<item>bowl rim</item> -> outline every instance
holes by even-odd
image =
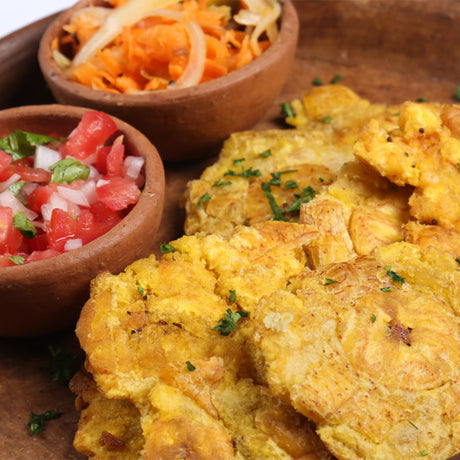
[[[38,55],[39,64],[44,77],[52,79],[55,84],[91,102],[97,102],[103,99],[110,100],[113,104],[122,106],[131,104],[139,106],[168,103],[179,103],[185,99],[203,98],[220,91],[223,86],[231,86],[260,73],[265,66],[270,66],[277,58],[277,54],[283,52],[284,44],[288,42],[297,41],[299,26],[299,20],[296,9],[291,0],[279,0],[282,8],[280,27],[278,35],[273,44],[259,56],[249,63],[223,76],[200,84],[185,88],[147,92],[138,94],[119,94],[90,88],[67,77],[56,63],[51,52],[51,44],[59,30],[62,30],[62,25],[66,24],[73,13],[92,1],[90,0],[81,0],[72,7],[62,12],[49,24],[40,41]]]
[[[134,144],[132,137],[136,136],[136,149],[145,159],[145,182],[138,200],[125,217],[107,232],[79,248],[44,259],[25,264],[4,267],[0,267],[0,281],[4,282],[10,279],[17,279],[19,274],[24,276],[30,273],[34,273],[40,270],[54,272],[57,267],[51,267],[49,262],[54,261],[61,266],[70,266],[90,260],[94,255],[110,248],[118,243],[111,237],[118,232],[117,242],[129,234],[130,222],[135,223],[139,217],[144,216],[146,207],[152,206],[151,199],[155,197],[151,211],[159,214],[158,225],[160,224],[163,212],[165,191],[165,175],[163,162],[155,146],[138,130],[131,125],[112,115],[107,114],[113,119],[122,133],[129,138],[128,144]],[[29,118],[36,116],[46,117],[45,111],[51,112],[59,118],[81,118],[86,111],[96,111],[92,108],[60,104],[48,104],[46,105],[30,105],[0,110],[0,123],[13,114],[19,119],[21,115],[27,114]]]

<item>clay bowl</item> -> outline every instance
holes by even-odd
[[[122,121],[114,118],[124,138],[127,153],[133,155],[141,155],[145,157],[145,172],[146,180],[139,200],[123,220],[104,235],[82,247],[51,258],[22,265],[0,268],[0,337],[20,337],[40,335],[57,331],[73,326],[84,303],[88,299],[90,281],[99,273],[107,270],[115,274],[121,271],[134,260],[149,255],[153,249],[154,237],[159,226],[162,213],[165,189],[163,164],[155,147],[139,131]],[[78,107],[53,105],[28,106],[0,111],[0,132],[8,133],[18,129],[45,134],[50,133],[66,137],[78,123],[86,109]]]
[[[148,137],[157,148],[164,161],[172,162],[202,159],[213,155],[221,142],[233,132],[248,129],[258,121],[272,105],[286,81],[295,53],[299,27],[297,13],[290,0],[284,0],[279,36],[273,45],[259,57],[249,64],[218,79],[190,88],[160,91],[139,95],[119,95],[88,88],[67,78],[54,61],[51,50],[51,44],[56,37],[62,36],[64,26],[75,11],[91,3],[95,5],[105,4],[103,0],[83,0],[70,9],[63,12],[51,23],[41,39],[39,50],[39,62],[41,70],[56,100],[61,103],[94,108],[116,116],[135,126]]]

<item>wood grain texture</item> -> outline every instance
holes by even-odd
[[[296,0],[295,4],[299,14],[301,27],[296,60],[292,66],[289,79],[281,95],[256,128],[261,129],[280,126],[280,104],[296,97],[311,87],[313,78],[319,77],[326,83],[339,73],[342,77],[342,82],[373,102],[398,103],[408,99],[414,100],[421,97],[434,101],[452,102],[454,92],[460,82],[460,2],[453,0]],[[35,458],[40,459],[83,459],[72,449],[71,442],[79,416],[73,407],[74,397],[62,383],[50,381],[51,359],[47,346],[61,344],[78,351],[78,346],[72,330],[63,334],[36,339],[20,340],[0,340],[0,456],[6,453],[10,460]],[[0,107],[52,101],[40,75],[35,57],[39,39],[48,18],[0,40]],[[204,162],[166,165],[166,198],[164,215],[156,243],[174,239],[182,234],[184,212],[179,203],[188,180],[199,176],[201,172],[213,159]],[[31,411],[40,412],[58,407],[63,413],[60,418],[49,422],[46,430],[40,436],[30,436],[27,425]]]

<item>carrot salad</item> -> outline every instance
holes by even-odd
[[[141,92],[193,86],[225,75],[249,63],[268,48],[278,34],[277,21],[282,11],[278,0],[212,0],[110,0],[110,7],[92,6],[81,9],[72,16],[70,23],[64,27],[65,33],[61,41],[53,44],[56,62],[71,78],[91,88],[118,93],[131,94]]]

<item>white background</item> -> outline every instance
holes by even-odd
[[[35,21],[51,14],[67,8],[78,2],[76,0],[0,0],[0,38]]]

